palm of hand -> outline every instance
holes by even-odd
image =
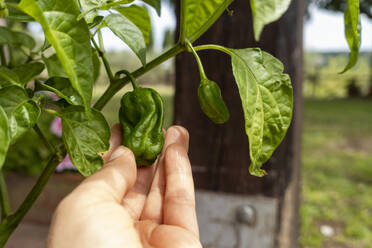
[[[54,248],[67,247],[72,248],[111,247],[109,248],[122,247],[134,248],[141,247],[157,247],[166,248],[201,247],[195,211],[194,191],[190,165],[187,156],[188,138],[187,131],[179,127],[172,127],[166,133],[165,145],[157,166],[136,169],[133,154],[127,149],[121,148],[117,149],[121,143],[121,136],[119,126],[113,126],[110,151],[103,158],[108,159],[111,155],[111,160],[98,172],[85,180],[67,197],[60,204],[53,219],[48,239],[48,248]]]

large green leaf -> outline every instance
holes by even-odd
[[[23,46],[28,48],[29,49],[33,49],[35,46],[35,42],[33,38],[29,35],[23,32],[19,32],[10,30],[9,28],[0,26],[0,45],[3,44],[8,44],[14,46]]]
[[[251,164],[249,169],[251,174],[257,176],[263,176],[265,171],[260,169],[261,165],[269,159],[276,148],[282,141],[290,124],[292,116],[293,102],[292,88],[289,76],[283,73],[283,66],[281,62],[271,55],[256,48],[250,48],[246,49],[229,49],[232,60],[233,73],[237,83],[242,103],[245,121],[245,127],[249,142]]]
[[[49,78],[50,77],[68,77],[59,60],[56,54],[54,54],[49,57],[46,57],[42,56],[42,58],[47,68]]]
[[[66,100],[69,104],[74,105],[81,105],[82,103],[81,97],[79,95],[74,88],[72,88],[68,78],[58,77],[54,77],[50,78],[44,83],[37,82],[35,86],[35,91],[50,91],[54,92],[57,96]]]
[[[19,77],[18,76],[15,72],[8,68],[4,66],[0,66],[0,85],[2,86],[6,86],[12,84],[21,86],[22,84]]]
[[[159,17],[161,14],[161,0],[142,0],[146,3],[153,7],[156,11]]]
[[[62,136],[69,155],[72,162],[83,176],[88,176],[94,173],[103,166],[103,160],[98,153],[107,151],[109,147],[110,129],[103,115],[99,112],[91,108],[92,115],[91,119],[88,118],[83,108],[76,106],[71,106],[61,111],[62,125]]]
[[[11,69],[8,68],[3,66],[0,66],[0,85],[5,86],[10,84],[22,86],[22,87],[26,85],[29,81],[42,72],[44,68],[44,64],[37,62],[32,62],[34,63],[29,63],[17,66]]]
[[[14,42],[15,42],[13,35],[13,32],[9,29],[6,27],[0,26],[0,44],[10,44]]]
[[[29,82],[35,77],[39,75],[44,69],[44,64],[43,64],[39,62],[32,62],[34,63],[29,63],[17,66],[12,69],[12,70],[19,78],[22,84],[22,86],[26,85]]]
[[[181,3],[181,25],[181,35],[185,35],[180,39],[188,38],[192,42],[196,40],[202,34],[212,25],[225,10],[228,6],[233,0],[202,0],[204,1],[196,0],[182,0]]]
[[[341,73],[345,72],[349,69],[353,67],[356,63],[358,59],[359,52],[361,41],[361,29],[359,5],[359,0],[347,0],[347,9],[345,10],[344,17],[345,35],[348,45],[350,49],[349,59],[347,64],[344,69]]]
[[[72,85],[82,98],[86,111],[90,111],[90,104],[92,95],[93,77],[93,73],[92,55],[90,41],[90,36],[88,26],[84,20],[77,21],[80,10],[75,0],[66,0],[62,1],[56,0],[22,0],[19,5],[22,10],[34,18],[40,23],[44,31],[45,37],[54,48],[59,59],[65,71],[69,78]]]
[[[147,64],[146,63],[146,46],[144,38],[142,33],[140,29],[127,18],[119,14],[111,14],[106,16],[104,20],[106,24],[113,32],[117,36],[127,44],[138,57],[143,65]]]
[[[83,11],[88,11],[85,15],[84,17],[87,22],[88,23],[92,23],[95,17],[98,16],[98,11],[93,9],[99,5],[103,4],[107,1],[99,0],[80,0],[79,2]]]
[[[141,31],[143,35],[146,44],[150,43],[149,42],[150,33],[151,29],[151,22],[150,17],[146,8],[135,5],[132,5],[128,7],[116,7],[115,9],[137,26]]]
[[[34,126],[40,114],[40,109],[36,102],[29,98],[29,97],[24,89],[18,86],[8,86],[0,89],[0,105],[6,113],[9,121],[10,133],[11,140],[14,141],[28,130]]]
[[[9,14],[8,19],[9,19],[20,22],[34,22],[35,20],[31,17],[23,12],[13,8],[9,8]]]
[[[0,171],[2,167],[5,160],[8,149],[10,142],[10,134],[9,129],[8,118],[5,112],[1,106],[0,107]]]
[[[292,0],[250,0],[251,9],[252,13],[253,20],[254,32],[255,40],[258,41],[261,33],[265,25],[277,20],[285,13],[289,6]]]

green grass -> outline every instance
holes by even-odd
[[[302,223],[300,241],[303,247],[351,247],[356,248],[372,247],[372,100],[305,100],[304,105],[303,157],[302,184],[302,194],[301,219]],[[331,225],[335,231],[335,235],[331,237],[324,237],[320,232],[320,225]]]

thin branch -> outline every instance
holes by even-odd
[[[101,50],[101,49],[92,36],[92,39],[91,39],[94,46],[98,53],[101,58],[105,68],[110,81],[110,83],[114,82],[114,77],[111,69],[105,52]]]
[[[48,149],[51,153],[54,153],[55,151],[54,147],[51,145],[47,139],[38,125],[39,124],[35,124],[35,126],[33,128],[34,130],[38,135],[44,144]]]
[[[33,205],[47,183],[49,179],[54,172],[58,164],[62,161],[64,156],[66,152],[58,149],[51,157],[39,178],[34,186],[23,202],[14,214],[10,215],[3,220],[0,225],[0,247],[3,247],[9,238],[10,236]]]
[[[177,43],[177,44],[167,51],[150,62],[145,65],[147,66],[143,66],[132,73],[131,74],[136,78],[144,74],[165,61],[172,57],[173,57],[181,52],[185,49],[183,45],[179,43]],[[94,105],[94,108],[98,110],[102,110],[103,108],[112,97],[123,87],[129,82],[129,78],[127,75],[127,77],[113,81],[103,94]]]

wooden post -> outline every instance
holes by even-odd
[[[248,140],[244,130],[244,124],[243,113],[237,87],[234,81],[229,56],[216,51],[199,51],[207,76],[219,84],[224,98],[230,111],[230,120],[224,125],[213,124],[201,111],[197,99],[197,89],[199,82],[199,75],[196,62],[191,54],[184,53],[176,57],[175,123],[186,127],[190,133],[190,157],[193,167],[194,178],[196,187],[203,190],[238,194],[248,196],[261,195],[278,199],[278,206],[275,235],[275,247],[296,247],[298,220],[301,131],[302,87],[302,33],[304,6],[304,0],[292,1],[290,8],[280,20],[265,27],[259,43],[254,41],[249,1],[237,0],[228,8],[235,12],[231,17],[226,13],[214,24],[212,28],[199,39],[195,44],[204,44],[213,43],[232,48],[258,47],[270,53],[282,61],[286,71],[291,77],[294,90],[294,102],[295,106],[293,122],[284,140],[272,157],[263,167],[269,173],[265,177],[259,178],[249,175],[248,168],[250,162]]]

